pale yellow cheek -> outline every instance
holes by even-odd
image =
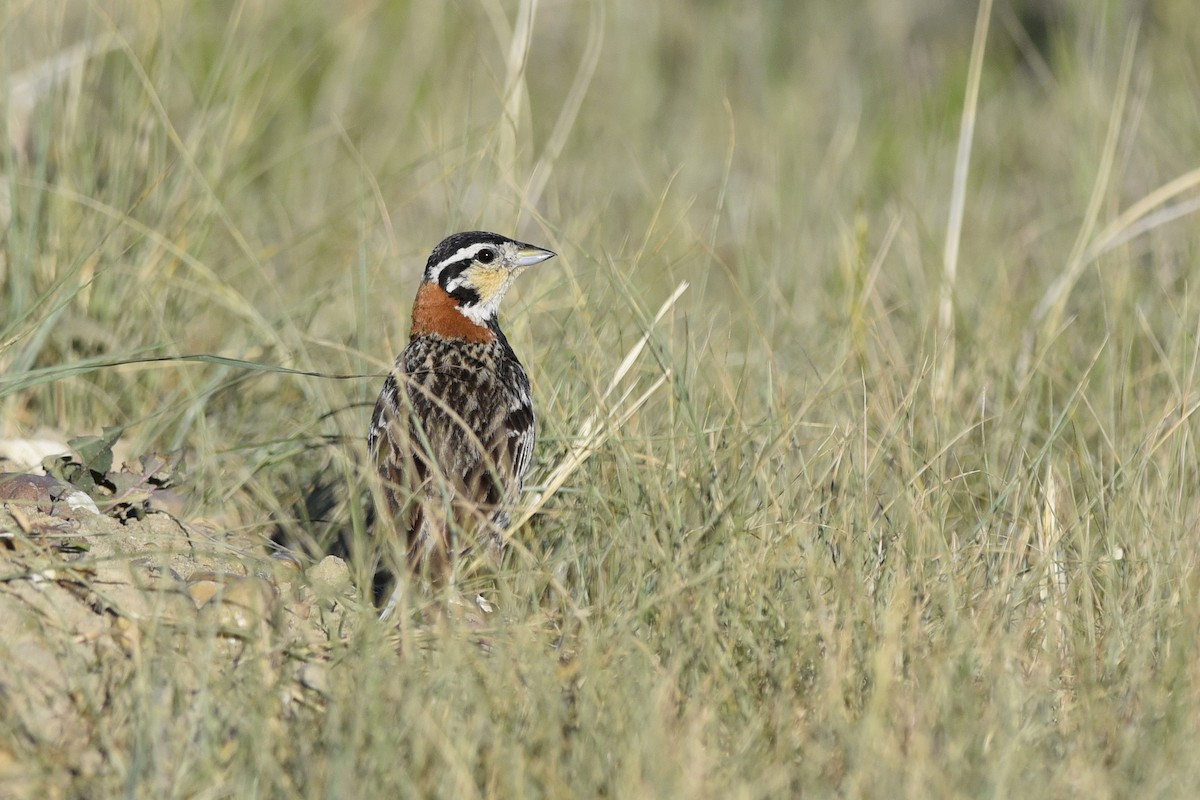
[[[470,271],[469,280],[479,293],[482,302],[486,303],[505,291],[509,280],[508,270],[500,269],[485,269],[475,268]]]

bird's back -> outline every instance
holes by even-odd
[[[450,561],[480,545],[499,555],[503,542],[501,535],[509,520],[508,510],[520,492],[536,435],[528,376],[497,328],[497,337],[491,342],[474,342],[430,336],[415,336],[399,359],[375,407],[369,445],[385,484],[385,491],[396,528],[404,533],[408,557],[413,567],[436,576],[445,572]]]

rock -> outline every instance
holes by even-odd
[[[310,662],[302,665],[297,674],[297,678],[301,685],[324,696],[329,694],[329,673],[327,665],[317,662]]]
[[[215,625],[219,634],[245,635],[254,638],[265,638],[277,604],[277,594],[274,585],[264,578],[252,576],[237,578],[227,584],[201,608],[201,621]]]
[[[335,556],[327,556],[309,571],[308,576],[314,588],[318,593],[337,594],[342,594],[352,589],[352,582],[349,568],[344,560]]]
[[[206,578],[194,579],[187,583],[186,591],[198,610],[205,605],[223,588],[224,584],[218,581]]]

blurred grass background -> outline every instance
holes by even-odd
[[[204,363],[155,363],[53,374],[58,367],[200,352],[331,374],[383,374],[406,338],[408,308],[428,251],[449,231],[486,227],[555,249],[562,257],[522,279],[502,312],[508,334],[532,375],[542,430],[535,491],[598,419],[599,447],[522,529],[494,589],[499,614],[487,648],[454,630],[398,655],[382,627],[366,621],[335,650],[326,704],[285,714],[256,671],[211,669],[197,689],[178,680],[168,652],[117,684],[103,711],[102,764],[81,772],[47,748],[5,746],[43,764],[39,786],[53,796],[676,797],[1190,796],[1200,791],[1200,629],[1197,519],[1197,154],[1200,150],[1200,20],[1190,0],[997,1],[989,16],[968,162],[958,157],[978,7],[962,0],[826,3],[586,0],[314,3],[16,1],[0,10],[5,139],[0,162],[0,420],[4,436],[92,433],[119,424],[132,451],[186,449],[193,516],[210,516],[258,543],[322,462],[351,481],[380,379],[325,380]],[[622,425],[603,423],[627,389],[633,397],[669,376]],[[616,391],[605,393],[625,354],[647,333],[649,346]],[[967,165],[960,238],[951,226],[955,170]],[[682,281],[690,286],[655,326],[654,313]]]

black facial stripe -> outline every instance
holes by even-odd
[[[472,259],[466,258],[443,267],[438,277],[438,281],[443,288],[447,288],[449,283],[456,278],[471,265]]]
[[[448,293],[453,297],[456,298],[461,306],[468,306],[476,304],[480,301],[480,295],[475,289],[467,285],[463,285]]]

